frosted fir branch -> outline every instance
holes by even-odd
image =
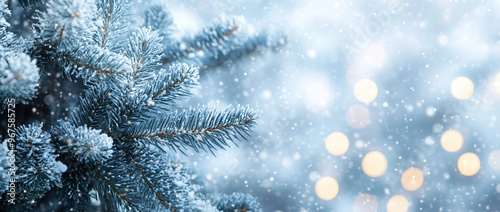
[[[9,175],[10,162],[8,158],[9,152],[7,151],[9,151],[7,147],[7,142],[2,142],[4,143],[0,143],[0,195],[4,193],[7,189],[7,187],[11,178]]]
[[[143,198],[150,200],[153,204],[149,206],[149,211],[217,211],[208,201],[204,200],[202,195],[196,193],[201,187],[191,182],[191,177],[183,165],[168,158],[165,154],[161,153],[154,149],[148,147],[140,146],[136,144],[126,144],[121,147],[122,151],[128,159],[128,163],[132,170],[133,175],[137,176],[137,183],[141,187],[140,191],[143,195]]]
[[[47,11],[43,12],[38,12],[38,16],[34,18],[38,21],[34,24],[35,38],[42,40],[45,45],[49,45],[61,49],[65,49],[68,45],[71,46],[76,43],[85,44],[91,41],[91,36],[96,29],[94,22],[92,21],[95,17],[93,11],[96,11],[94,0],[83,0],[79,1],[67,0],[52,0],[47,3]]]
[[[228,18],[222,17],[213,24],[205,28],[193,36],[184,38],[184,39],[169,46],[166,46],[166,51],[164,56],[161,61],[163,63],[170,63],[180,59],[189,57],[192,54],[220,45],[231,37],[237,33],[240,27],[244,21],[244,19],[240,17],[232,17]]]
[[[10,26],[8,22],[4,18],[10,14],[5,1],[1,0],[0,3],[0,101],[2,105],[0,108],[0,113],[4,110],[7,104],[6,101],[13,98],[18,102],[24,103],[28,100],[33,98],[36,91],[39,78],[39,70],[36,64],[36,62],[27,55],[23,53],[26,49],[26,44],[24,40],[15,36],[13,33],[7,31],[6,27]]]
[[[116,51],[121,48],[120,41],[118,38],[124,34],[127,25],[124,20],[127,20],[128,13],[130,6],[127,0],[96,0],[98,10],[97,14],[98,14],[97,28],[96,33],[94,37],[94,41],[102,48],[107,48],[112,51]]]
[[[28,44],[27,43],[23,38],[17,36],[10,32],[6,31],[6,28],[2,27],[0,27],[0,54],[13,53],[11,52],[18,53],[26,52]]]
[[[56,137],[59,142],[59,153],[69,155],[72,159],[88,165],[98,165],[103,163],[112,156],[112,150],[113,140],[105,134],[101,134],[101,130],[97,130],[89,128],[86,125],[77,127],[67,122],[58,121],[57,126],[52,128],[52,134]]]
[[[163,4],[155,4],[151,6],[145,12],[145,21],[144,26],[146,27],[150,27],[154,30],[159,32],[159,36],[164,38],[162,43],[169,43],[171,32],[172,34],[173,26],[173,19],[171,15]]]
[[[238,211],[238,212],[242,211],[249,212],[262,212],[262,210],[259,203],[256,198],[251,195],[247,194],[239,193],[234,193],[230,195],[223,195],[215,199],[213,202],[219,211],[224,212],[233,212]]]
[[[146,82],[152,79],[151,77],[156,69],[159,68],[159,64],[160,56],[162,52],[163,46],[161,42],[162,38],[160,38],[157,31],[152,31],[150,27],[146,28],[137,29],[128,40],[127,56],[130,58],[132,69],[132,75],[131,79],[133,83],[139,84],[142,82]]]
[[[18,1],[22,7],[26,10],[35,9],[37,9],[45,5],[47,0],[18,0]]]
[[[63,204],[74,211],[88,211],[90,204],[91,200],[89,195],[92,183],[90,175],[91,172],[88,168],[69,165],[67,170],[62,176],[62,187],[59,198]]]
[[[2,54],[0,51],[0,99],[4,105],[8,98],[9,99],[13,98],[20,102],[25,102],[34,97],[37,88],[39,77],[39,70],[36,65],[36,61],[31,59],[28,55],[21,53],[18,54],[14,53],[8,53]]]
[[[257,117],[254,111],[247,107],[238,107],[233,109],[228,108],[221,112],[204,108],[193,108],[179,112],[177,111],[153,117],[144,122],[135,123],[124,131],[123,139],[128,140],[133,140],[158,146],[166,146],[174,150],[178,150],[182,151],[188,147],[192,148],[196,151],[203,150],[212,152],[216,149],[223,149],[229,145],[226,140],[241,138],[246,138]]]
[[[10,16],[11,14],[11,13],[7,6],[7,0],[0,0],[0,27],[2,28],[6,28],[10,27],[10,24],[6,21],[6,17]]]
[[[65,73],[70,79],[72,75],[84,79],[85,82],[93,82],[102,80],[103,78],[114,77],[120,77],[124,78],[131,68],[129,59],[121,55],[99,47],[95,45],[85,45],[81,46],[75,45],[62,50],[57,53],[59,59],[58,60],[65,69]]]
[[[34,125],[23,126],[16,128],[16,163],[17,169],[15,174],[16,178],[16,190],[25,192],[19,192],[16,201],[16,205],[21,205],[27,210],[35,206],[39,198],[40,198],[53,187],[56,186],[61,187],[61,174],[66,170],[66,166],[60,162],[56,161],[55,149],[50,142],[50,135],[46,132],[42,131],[42,125]],[[9,208],[11,204],[4,202],[6,204],[3,207]]]
[[[226,62],[233,62],[239,59],[248,57],[250,55],[262,53],[269,49],[276,50],[280,47],[286,44],[287,40],[286,36],[280,33],[275,33],[264,31],[251,35],[239,36],[238,39],[234,39],[228,42],[223,45],[217,47],[216,50],[210,52],[204,55],[204,56],[201,60],[201,66],[205,68],[210,68],[218,66],[223,64]]]
[[[137,180],[132,169],[128,164],[127,160],[121,151],[118,150],[113,154],[112,158],[102,165],[94,167],[92,172],[93,180],[93,188],[97,191],[99,199],[106,201],[102,201],[105,211],[149,211],[151,201],[144,201],[143,195],[140,191],[140,185],[136,184]]]
[[[103,133],[110,133],[113,129],[117,128],[122,120],[122,115],[126,106],[123,101],[126,97],[123,91],[126,90],[108,83],[103,83],[90,88],[85,92],[84,97],[81,97],[80,106],[70,117],[71,123],[77,126],[82,126],[86,125],[89,127],[102,130]]]
[[[142,97],[141,99],[140,106],[136,107],[135,113],[131,114],[131,117],[150,117],[162,111],[167,111],[172,110],[176,101],[187,96],[191,95],[192,88],[196,87],[200,84],[198,82],[199,76],[197,68],[191,67],[186,64],[176,64],[171,66],[170,66],[168,71],[162,69],[147,83],[142,87],[137,96]]]

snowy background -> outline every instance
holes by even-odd
[[[500,49],[500,2],[492,1],[378,1],[362,0],[350,1],[300,0],[291,1],[237,0],[233,1],[172,1],[168,3],[180,31],[184,33],[194,32],[209,23],[221,14],[245,16],[247,24],[257,29],[270,29],[286,31],[289,43],[278,52],[269,52],[246,61],[236,63],[202,73],[201,80],[202,89],[187,104],[209,103],[222,109],[228,105],[247,104],[261,111],[259,123],[248,142],[237,142],[240,147],[218,152],[216,158],[209,153],[195,154],[185,158],[209,191],[218,193],[247,192],[258,197],[265,211],[385,211],[389,197],[402,194],[409,201],[409,211],[500,211],[500,153],[492,151],[500,149],[499,113],[500,99],[499,77],[495,85],[494,78],[500,71],[498,65]],[[380,151],[387,158],[388,166],[384,175],[375,178],[367,176],[361,169],[361,161],[365,154],[374,150]],[[348,137],[350,146],[347,152],[341,156],[332,155],[325,148],[325,137],[336,131],[344,133]],[[369,103],[362,103],[354,97],[354,85],[361,79],[369,79],[376,83],[378,94],[375,100]],[[457,168],[457,159],[465,152],[473,152],[479,156],[482,168],[473,176],[463,176]],[[419,168],[424,174],[424,184],[416,191],[406,191],[400,183],[401,173],[411,167]],[[338,193],[333,200],[322,200],[315,193],[315,184],[321,177],[334,177],[339,185]],[[474,94],[466,100],[455,99],[450,90],[451,82],[460,75],[468,78],[474,83]],[[464,144],[457,152],[446,152],[440,145],[441,135],[450,128],[462,133]],[[353,119],[346,119],[346,114],[355,114],[354,124],[367,125],[359,129],[351,127]]]

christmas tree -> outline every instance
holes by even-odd
[[[204,151],[212,152],[229,147],[229,142],[247,138],[258,113],[247,106],[230,107],[221,111],[203,106],[183,107],[178,104],[180,100],[189,96],[198,85],[200,67],[204,70],[283,44],[283,39],[266,32],[246,33],[243,18],[224,16],[194,35],[178,39],[171,36],[174,22],[166,7],[160,4],[153,4],[143,11],[143,18],[136,20],[131,14],[131,2],[124,0],[74,0],[30,1],[10,2],[10,11],[6,0],[0,0],[0,97],[7,136],[0,149],[1,211],[35,211],[39,210],[90,211],[98,209],[106,211],[260,211],[257,199],[247,194],[236,193],[208,199],[200,191],[200,186],[193,182],[190,170],[169,153],[171,152]],[[9,18],[28,25],[31,30],[27,32],[11,25]],[[28,116],[35,106],[44,104],[49,103],[37,112],[36,119]],[[18,11],[15,18],[11,11]],[[25,124],[26,119],[33,124]],[[129,25],[139,26],[133,29]]]

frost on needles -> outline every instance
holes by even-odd
[[[190,150],[212,152],[229,147],[229,142],[247,138],[257,118],[256,112],[247,106],[230,107],[224,110],[215,110],[200,106],[186,108],[178,104],[180,100],[191,95],[194,88],[198,88],[199,68],[183,62],[192,62],[203,68],[217,66],[227,61],[242,58],[246,55],[282,45],[285,40],[271,33],[264,32],[249,34],[244,31],[245,23],[241,17],[223,17],[194,35],[177,40],[171,37],[174,21],[164,5],[151,5],[144,13],[144,25],[131,30],[127,26],[135,21],[130,14],[131,2],[124,0],[85,0],[19,1],[26,11],[36,11],[31,28],[32,35],[25,37],[9,32],[9,24],[6,18],[10,14],[6,0],[0,0],[0,98],[4,109],[8,99],[15,99],[23,104],[34,98],[38,85],[45,75],[62,74],[72,83],[74,78],[83,81],[84,89],[76,109],[67,117],[61,117],[51,127],[36,123],[16,128],[16,175],[9,175],[8,150],[5,142],[0,147],[0,186],[2,211],[34,211],[45,201],[50,201],[48,194],[59,194],[57,201],[67,210],[80,211],[90,211],[97,206],[106,211],[261,211],[256,199],[250,195],[237,193],[215,197],[211,200],[203,195],[199,186],[194,183],[189,169],[168,154],[174,151],[185,152]],[[15,180],[18,191],[14,204],[9,204],[6,186],[10,180]]]

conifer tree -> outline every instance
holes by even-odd
[[[230,107],[222,111],[210,109],[204,106],[188,107],[179,105],[179,100],[188,97],[198,85],[199,68],[185,63],[191,62],[200,67],[205,68],[220,65],[226,61],[240,58],[246,55],[283,44],[284,40],[265,32],[250,35],[244,31],[244,20],[239,17],[221,17],[213,24],[193,35],[177,40],[171,37],[174,20],[164,5],[153,5],[144,12],[144,25],[131,30],[126,26],[133,21],[130,12],[130,2],[126,0],[54,0],[20,1],[24,12],[34,11],[32,34],[26,37],[9,32],[9,23],[6,18],[10,15],[6,0],[0,0],[0,97],[3,111],[11,102],[24,103],[35,97],[40,83],[46,83],[50,77],[64,75],[66,81],[82,87],[82,94],[75,109],[66,117],[58,117],[56,122],[43,125],[40,121],[17,127],[15,140],[7,139],[0,148],[0,186],[2,211],[36,211],[52,192],[58,193],[62,211],[92,211],[96,204],[104,211],[260,211],[258,201],[250,195],[237,193],[209,200],[200,191],[200,187],[192,181],[191,171],[172,156],[171,152],[202,151],[212,152],[229,147],[229,142],[247,138],[257,118],[257,112],[247,106]],[[16,151],[16,171],[14,175],[9,174],[9,153]],[[13,204],[6,188],[14,179],[17,190]]]

